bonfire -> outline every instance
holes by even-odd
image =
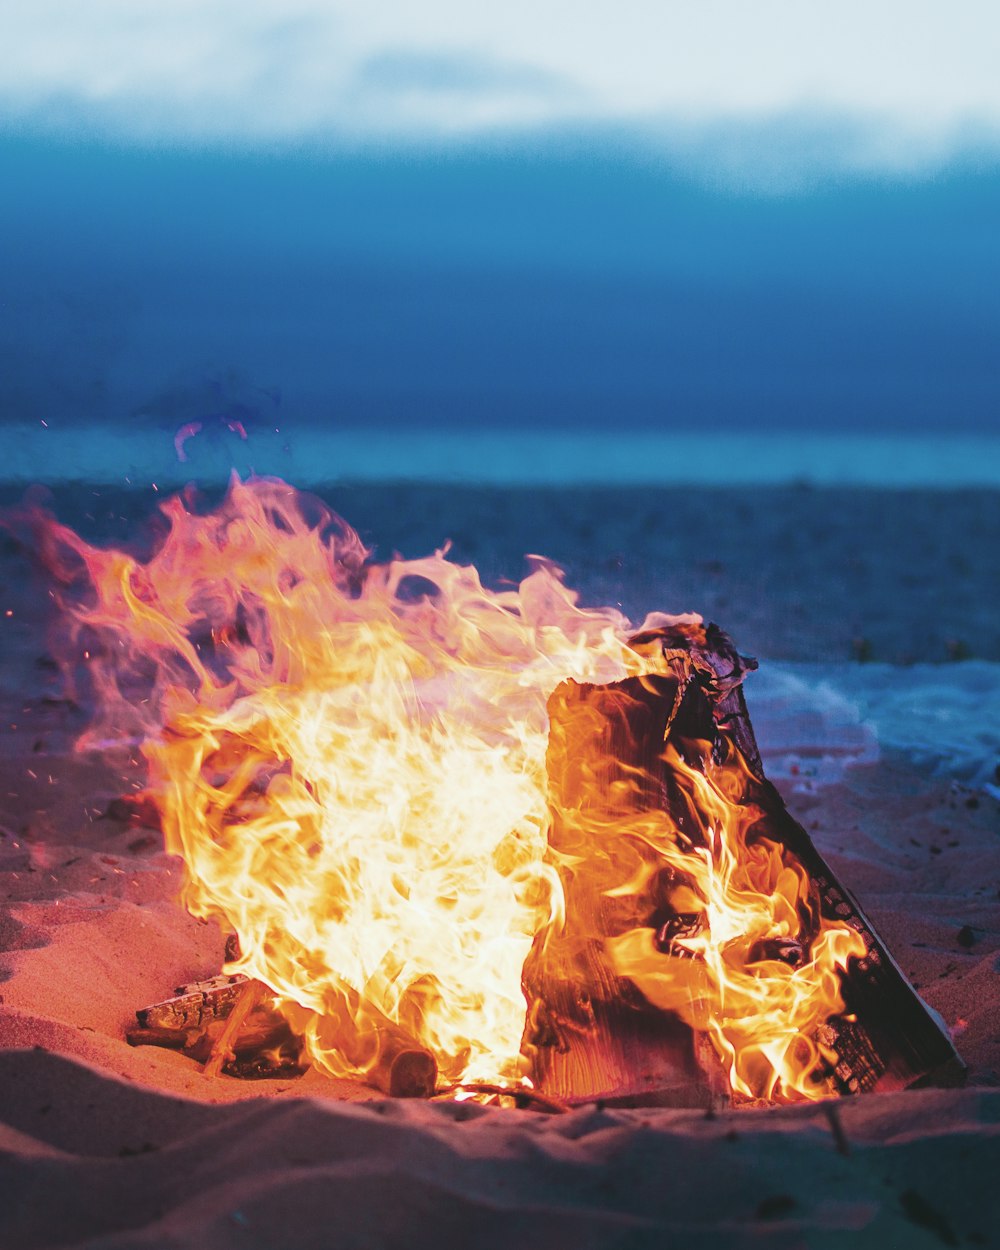
[[[185,908],[219,924],[230,940],[220,976],[141,1010],[130,1040],[180,1048],[218,1074],[267,1076],[304,1070],[365,1079],[390,1093],[503,1099],[552,1110],[596,1098],[634,1103],[791,1102],[961,1076],[954,1050],[764,775],[741,689],[754,663],[741,658],[724,632],[696,617],[653,613],[635,627],[616,609],[583,608],[554,565],[537,557],[521,585],[491,591],[443,549],[423,559],[375,562],[356,533],[322,504],[275,479],[233,480],[222,504],[205,512],[180,495],[163,503],[164,531],[148,557],[92,546],[49,517],[40,528],[69,624],[60,652],[65,674],[98,708],[79,749],[140,749],[148,772],[139,801],[155,809],[168,849],[183,858]]]

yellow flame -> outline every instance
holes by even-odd
[[[796,859],[773,840],[753,837],[753,825],[762,813],[751,805],[734,805],[713,776],[719,769],[706,759],[703,770],[693,768],[668,747],[667,762],[691,791],[705,820],[706,844],[701,847],[681,838],[668,813],[646,818],[631,834],[653,844],[661,861],[673,865],[686,880],[677,890],[678,911],[699,913],[704,924],[693,934],[676,938],[667,952],[658,948],[652,928],[640,926],[609,940],[608,949],[616,972],[632,981],[653,1005],[678,1013],[690,1026],[708,1033],[736,1092],[750,1098],[814,1098],[834,1092],[825,1062],[832,1057],[817,1040],[818,1027],[843,1007],[838,970],[846,969],[849,958],[865,955],[864,941],[852,927],[821,917],[807,873]],[[773,953],[781,942],[795,943],[802,961],[788,963]]]
[[[446,1080],[492,1082],[525,1079],[523,965],[537,935],[559,930],[564,920],[562,860],[550,852],[546,700],[567,677],[598,684],[657,670],[658,661],[629,647],[629,623],[614,609],[583,610],[554,568],[541,561],[516,589],[484,590],[475,569],[455,565],[442,551],[424,559],[373,564],[356,534],[318,503],[276,480],[233,481],[220,508],[200,516],[178,498],[163,505],[170,529],[148,561],[91,547],[67,529],[50,524],[52,546],[79,558],[96,595],[75,611],[101,707],[84,746],[132,734],[142,739],[151,793],[161,810],[168,849],[184,857],[186,907],[237,931],[243,953],[236,967],[269,985],[320,1067],[333,1074],[363,1073],[375,1063],[381,1033],[394,1028],[431,1049]],[[811,1096],[815,1026],[842,1006],[837,971],[861,939],[842,926],[820,925],[802,968],[747,962],[758,938],[801,934],[809,884],[800,865],[773,843],[747,841],[745,815],[705,774],[671,760],[696,795],[712,834],[706,847],[682,845],[668,816],[638,815],[620,831],[686,873],[706,924],[683,960],[654,949],[651,930],[641,925],[608,939],[609,956],[652,1002],[709,1031],[739,1092]],[[598,855],[574,871],[592,871],[603,892],[644,887],[603,872]],[[697,618],[649,617],[648,626]]]

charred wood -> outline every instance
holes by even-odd
[[[210,1075],[221,1073],[246,1079],[286,1078],[299,1075],[305,1070],[301,1040],[293,1034],[286,1019],[269,1003],[266,988],[240,975],[215,977],[205,982],[179,987],[177,996],[136,1011],[137,1027],[126,1030],[126,1040],[133,1046],[150,1045],[181,1051],[193,1060],[205,1064]],[[234,1015],[242,1000],[246,1005],[240,1017]]]
[[[270,990],[261,983],[235,973],[180,987],[174,997],[136,1011],[137,1026],[126,1031],[126,1040],[133,1046],[151,1045],[179,1051],[205,1066],[206,1076],[226,1075],[246,1079],[273,1079],[300,1076],[307,1067],[302,1040],[292,1029],[287,1019],[273,1004]],[[381,1018],[372,1029],[374,1051],[365,1078],[371,1086],[391,1096],[430,1098],[437,1087],[438,1072],[435,1057],[392,1022]]]
[[[613,842],[616,821],[642,811],[668,811],[679,840],[704,845],[703,821],[664,755],[667,742],[686,765],[698,769],[719,766],[737,789],[731,800],[758,816],[748,837],[768,839],[790,850],[811,879],[808,915],[843,921],[861,935],[866,949],[842,977],[843,1015],[829,1019],[820,1040],[838,1058],[832,1078],[841,1093],[960,1082],[965,1070],[943,1028],[904,978],[850,892],[840,883],[765,775],[740,683],[756,662],[743,660],[717,626],[680,625],[649,631],[632,639],[634,648],[658,659],[658,674],[599,686],[566,681],[550,697],[549,779],[552,817],[550,843],[558,864],[567,864],[594,851],[578,833],[582,824],[605,829]],[[703,924],[698,911],[685,905],[684,883],[672,868],[663,879],[653,875],[643,892],[607,901],[586,871],[561,870],[567,900],[564,931],[533,948],[525,966],[524,985],[529,1007],[524,1049],[533,1059],[538,1090],[562,1098],[646,1099],[656,1087],[664,1101],[676,1105],[695,1101],[690,1085],[705,1099],[719,1099],[719,1070],[713,1051],[676,1017],[645,1004],[633,985],[615,976],[603,951],[606,940],[636,923],[651,928],[659,950],[682,958]],[[749,952],[749,962],[775,960],[800,967],[813,936],[807,925],[797,941],[765,941]],[[631,838],[628,845],[608,852],[633,859],[637,877],[649,863]]]
[[[135,1012],[140,1029],[191,1030],[201,1031],[212,1021],[227,1018],[248,979],[240,973],[230,976],[221,975],[202,982],[177,987],[174,996]]]

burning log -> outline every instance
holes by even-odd
[[[132,1046],[151,1045],[180,1051],[204,1065],[208,1075],[224,1074],[245,1079],[285,1079],[303,1074],[302,1042],[291,1032],[287,1020],[269,1004],[267,988],[239,974],[230,976],[222,975],[206,981],[178,987],[175,996],[136,1011],[137,1027],[126,1030],[126,1039]]]
[[[523,970],[529,1009],[525,1040],[536,1086],[547,1095],[574,1102],[596,1097],[609,1101],[702,1105],[711,1100],[698,1059],[696,1036],[681,1022],[647,1006],[631,981],[616,974],[606,954],[603,940],[639,920],[635,895],[606,896],[604,875],[594,871],[593,847],[583,833],[584,820],[565,817],[569,813],[612,826],[635,810],[657,807],[667,801],[659,788],[656,763],[681,688],[674,678],[649,677],[602,686],[562,683],[548,701],[550,727],[547,760],[552,818],[549,840],[552,852],[580,862],[580,872],[562,872],[567,912],[564,930],[535,943]],[[629,863],[629,871],[639,870],[641,855]]]
[[[271,1003],[268,987],[241,974],[217,976],[206,981],[178,987],[175,996],[136,1011],[137,1027],[126,1031],[126,1039],[132,1046],[151,1045],[180,1051],[205,1065],[205,1074],[213,1077],[222,1074],[249,1079],[287,1078],[301,1075],[307,1067],[300,1038],[293,1032],[287,1019]],[[392,1097],[429,1098],[436,1092],[438,1071],[434,1056],[386,1019],[377,1028],[377,1052],[365,1077],[369,1084]],[[237,958],[238,952],[232,944],[227,944],[227,958]]]
[[[381,1091],[393,1097],[412,1098],[429,1098],[434,1094],[437,1083],[437,1064],[433,1055],[426,1049],[418,1046],[399,1031],[386,1029],[380,1033],[378,1059],[367,1075],[368,1082]]]
[[[738,951],[737,974],[747,986],[776,975],[779,985],[819,967],[815,953],[834,934],[853,951],[837,964],[839,1010],[814,1022],[809,1034],[786,1042],[788,1066],[778,1079],[791,1081],[796,1061],[802,1087],[844,1093],[961,1081],[964,1069],[946,1034],[892,961],[856,902],[836,878],[764,774],[740,684],[753,662],[741,659],[718,628],[687,625],[654,630],[631,640],[638,651],[661,655],[656,674],[602,686],[565,681],[551,696],[548,765],[552,811],[550,843],[567,895],[565,923],[559,931],[539,936],[525,965],[524,984],[530,1007],[524,1042],[540,1092],[572,1101],[594,1098],[686,1105],[719,1097],[730,1085],[745,1097],[758,1093],[748,1068],[741,1075],[730,1039],[740,1034],[740,1020],[709,1021],[701,1004],[710,967],[707,886],[684,872],[685,862],[717,868],[721,856],[718,823],[727,817],[753,860],[770,860],[784,892],[793,873],[796,932],[766,932]]]

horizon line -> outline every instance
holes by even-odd
[[[203,484],[222,483],[232,474],[280,477],[303,488],[324,483],[392,481],[504,487],[839,486],[942,489],[973,487],[1000,488],[1000,434],[686,433],[651,431],[540,431],[485,429],[469,431],[374,431],[369,427],[306,431],[289,424],[243,438],[211,432],[205,439],[188,435],[179,446],[176,434],[110,425],[59,429],[58,423],[5,422],[5,463],[2,480],[9,484],[90,482],[175,489],[195,480]]]

